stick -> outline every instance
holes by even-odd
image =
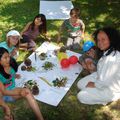
[[[53,85],[52,84],[48,82],[49,81],[42,77],[38,77],[45,82],[50,86],[52,87]]]

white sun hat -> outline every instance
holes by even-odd
[[[20,38],[20,33],[18,31],[14,30],[10,30],[7,34],[6,36],[8,37],[11,36],[19,36]]]

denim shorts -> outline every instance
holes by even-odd
[[[3,96],[3,100],[6,102],[14,102],[16,100],[11,96]]]

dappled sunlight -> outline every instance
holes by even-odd
[[[66,95],[61,102],[57,107],[54,107],[44,103],[40,102],[38,102],[39,104],[45,120],[120,120],[120,101],[113,102],[110,104],[105,106],[99,105],[88,105],[80,103],[77,98],[78,89],[77,88],[77,84],[78,80],[82,78],[84,76],[80,75]],[[86,27],[84,40],[92,40],[91,35],[94,31],[95,30],[101,27],[109,25],[109,26],[113,26],[119,29],[120,29],[120,14],[119,16],[120,11],[119,4],[120,6],[120,1],[118,0],[71,0],[75,7],[76,7],[80,8],[81,14],[80,13],[80,17],[84,22]],[[9,30],[10,29],[16,29],[20,32],[28,22],[33,20],[34,16],[39,13],[39,0],[0,0],[0,32],[3,34],[1,39],[0,40],[1,41],[5,40],[6,34]],[[19,101],[15,103],[15,107],[12,108],[12,111],[15,116],[15,120],[34,120],[35,119],[32,112],[26,104],[22,101]],[[60,25],[62,24],[63,20],[48,20],[47,23],[48,33],[51,37],[53,41],[57,42],[57,36]],[[19,64],[26,58],[32,53],[20,51],[20,55],[17,60]],[[38,38],[37,46],[39,46],[45,39],[43,38]],[[61,8],[61,9],[63,13],[68,14],[68,12],[64,5]],[[118,70],[117,66],[113,65],[114,72]],[[3,114],[0,109],[0,119]],[[63,38],[63,43],[66,39],[66,38],[62,36]],[[49,10],[49,15],[54,13],[51,13]],[[108,60],[112,61],[112,58]],[[27,116],[27,118],[25,119],[24,118]],[[113,72],[109,73],[112,74]]]
[[[90,28],[95,27],[95,23],[91,23],[90,25],[89,23],[89,27],[92,27]]]
[[[94,31],[96,29],[107,25],[108,26],[118,27],[116,28],[120,29],[119,24],[120,26],[120,17],[118,12],[120,11],[119,6],[120,2],[119,0],[111,1],[112,0],[106,1],[108,0],[100,1],[84,0],[80,1],[76,0],[74,1],[78,4],[75,4],[77,7],[81,9],[81,18],[82,18],[84,22],[85,20],[86,28],[89,31]],[[95,23],[95,25],[90,25],[91,23]],[[73,3],[74,5],[74,2]]]
[[[0,24],[1,29],[0,27],[1,30],[2,28],[3,34],[4,34],[11,29],[15,28],[16,29],[20,30],[24,28],[23,27],[27,22],[32,20],[33,19],[33,15],[34,17],[38,12],[36,11],[36,7],[32,7],[33,5],[36,6],[38,5],[39,1],[36,0],[36,3],[35,0],[32,0],[28,2],[27,0],[1,0],[0,3],[3,3],[1,4],[0,5],[0,14],[1,12],[0,17],[1,15],[0,19],[1,18],[0,22],[2,22],[2,24]],[[30,10],[28,7],[25,7],[28,6],[31,8]],[[33,12],[31,12],[31,10],[32,8]]]
[[[47,25],[48,23],[47,28],[48,26],[48,32],[51,37],[55,37],[58,33],[59,32],[59,28],[63,21],[60,20],[58,21],[55,20],[55,21],[48,20]],[[51,28],[52,28],[52,29],[51,30]]]
[[[77,97],[72,95],[71,95],[67,98],[71,101],[76,101],[77,99]]]
[[[55,30],[49,30],[49,34],[52,36],[54,36],[59,33]]]
[[[100,22],[104,22],[108,16],[108,14],[104,13],[105,14],[101,14],[95,19]]]
[[[51,21],[51,25],[53,25],[59,27],[62,23],[64,21]]]
[[[90,33],[86,32],[85,31],[84,39],[85,41],[89,40],[93,40],[92,35]]]

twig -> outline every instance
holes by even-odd
[[[42,77],[38,77],[45,82],[50,86],[52,87],[53,85],[52,84],[48,82],[49,81]]]

